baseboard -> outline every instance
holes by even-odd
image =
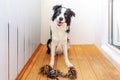
[[[33,53],[32,55],[24,66],[20,72],[17,76],[15,80],[20,80],[24,73],[31,63],[39,50],[41,47],[42,45],[41,42]]]
[[[102,52],[103,51],[105,56],[112,62],[114,66],[116,66],[117,69],[120,70],[120,51],[116,50],[114,47],[107,44],[103,44],[101,48],[102,48]]]

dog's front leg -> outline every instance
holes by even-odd
[[[67,49],[68,51],[67,44],[66,42],[63,46],[64,54],[64,56],[65,62],[68,67],[72,67],[73,66],[70,62],[68,58],[68,54]]]
[[[51,45],[51,53],[50,66],[53,67],[54,66],[54,62],[55,52],[55,43],[52,42]]]

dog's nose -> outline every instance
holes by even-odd
[[[64,18],[60,17],[59,20],[62,21],[63,19]]]

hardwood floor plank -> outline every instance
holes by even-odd
[[[104,58],[101,57],[101,59],[97,59],[99,58],[97,57],[98,56],[100,56],[99,54],[101,53],[97,53],[97,55],[97,56],[96,56],[95,50],[92,50],[92,47],[94,46],[82,46],[82,50],[83,49],[85,54],[88,59],[90,64],[93,69],[93,71],[94,71],[96,75],[99,80],[113,80],[109,75],[109,74],[106,70],[102,63],[101,64],[101,60]]]
[[[84,80],[81,78],[84,78],[80,75],[82,75],[81,72],[79,63],[79,59],[78,59],[76,54],[78,53],[74,50],[74,47],[76,46],[70,46],[69,51],[69,57],[70,61],[74,66],[77,72],[77,79],[75,80]],[[70,80],[70,79],[69,78],[69,80]]]
[[[120,78],[119,74],[120,75],[119,69],[118,71],[113,64],[103,55],[101,51],[99,51],[97,47],[93,46],[94,47],[90,50],[95,50],[93,51],[97,54],[93,54],[98,58],[96,59],[99,59],[101,63],[106,70],[108,74],[112,79],[113,80],[119,80]],[[98,55],[99,52],[99,57]]]
[[[39,55],[37,57],[35,57],[35,62],[33,64],[30,65],[33,66],[31,69],[29,73],[28,76],[26,76],[25,80],[34,80],[32,78],[35,73],[35,78],[36,76],[39,76],[38,72],[39,73],[39,69],[40,69],[40,67],[37,67],[37,65],[41,65],[44,59],[44,57],[45,55],[43,55],[43,51],[45,51],[44,45],[42,49],[40,52],[38,52]],[[41,58],[41,60],[38,59]],[[39,53],[41,53],[40,55]],[[38,62],[39,61],[39,63]],[[36,65],[36,64],[38,64]],[[43,55],[43,56],[42,55]]]
[[[38,58],[40,54],[38,54],[38,52],[41,52],[44,46],[42,45],[40,49],[37,53],[37,54],[34,58],[33,60],[26,71],[25,72],[23,76],[22,76],[20,80],[25,80],[26,78],[29,74],[31,70],[31,67],[32,69],[34,62],[35,64],[36,58],[37,56]]]
[[[76,46],[75,45],[74,50],[76,53],[77,58],[79,63],[80,68],[82,77],[83,77],[83,80],[97,80],[96,76],[91,67],[89,64],[88,60],[85,55],[85,54],[80,46]]]
[[[43,52],[46,57],[45,57],[41,66],[39,66],[39,68],[45,65],[48,65],[50,60],[50,55],[46,53],[47,49],[46,45],[45,47],[44,45],[45,48],[44,52]],[[47,80],[48,79],[46,75],[44,75],[40,74],[41,78],[38,80]]]
[[[40,80],[41,77],[38,77],[43,75],[37,74],[37,73],[39,73],[40,70],[40,67],[42,67],[44,62],[46,63],[45,61],[46,61],[45,59],[47,58],[47,56],[45,52],[46,52],[46,47],[44,47],[43,51],[41,52],[42,54],[41,54],[41,57],[38,57],[38,58],[35,64],[35,67],[33,67],[33,71],[35,71],[34,74],[33,73],[32,80],[37,80],[37,79]],[[49,60],[49,59],[48,59]],[[35,70],[36,70],[36,71]],[[37,74],[37,75],[36,74]],[[38,78],[39,78],[39,79]]]
[[[58,59],[56,67],[57,69],[58,70],[59,70],[64,73],[67,73],[68,71],[68,69],[65,63],[64,58],[64,54],[61,54],[57,56],[57,61]],[[68,79],[60,77],[58,78],[61,80],[68,80]]]

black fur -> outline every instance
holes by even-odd
[[[59,14],[60,16],[62,6],[61,5],[57,5],[53,7],[54,13],[52,17],[52,21],[54,21]]]
[[[71,21],[71,17],[74,16],[75,16],[75,14],[72,10],[68,8],[65,13],[64,15],[66,20],[67,26],[70,26]]]
[[[57,9],[62,7],[62,5],[55,5],[53,8],[54,11],[58,10]]]
[[[47,44],[47,46],[48,50],[47,48],[47,53],[50,54],[51,52],[50,46],[52,41],[52,39],[48,39]]]
[[[70,26],[67,27],[69,28],[65,31],[68,33],[70,32]]]

